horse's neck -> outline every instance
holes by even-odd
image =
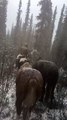
[[[25,62],[21,67],[22,68],[27,67],[25,68],[29,67],[27,68],[32,68],[32,67],[29,62]]]

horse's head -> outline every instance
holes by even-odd
[[[27,62],[28,64],[28,62],[27,58],[21,58],[19,62],[19,67],[24,66]]]
[[[20,54],[19,53],[16,59],[16,67],[18,67],[18,70],[21,66],[22,65],[26,62],[28,62],[27,58],[26,58]]]

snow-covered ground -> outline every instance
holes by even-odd
[[[57,104],[55,108],[51,109],[50,109],[39,102],[37,103],[34,109],[31,114],[30,120],[66,120],[67,118],[67,92],[66,88],[61,88],[57,94],[55,91],[55,97],[57,101]],[[15,78],[13,78],[9,81],[11,81],[9,87],[8,93],[6,95],[7,103],[3,108],[0,114],[0,120],[16,120],[16,115],[15,100],[16,99],[15,92]],[[22,120],[22,116],[21,114],[20,120]]]

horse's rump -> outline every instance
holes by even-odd
[[[19,95],[23,97],[21,98],[25,100],[23,100],[24,102],[23,103],[31,106],[33,102],[34,104],[36,100],[40,95],[42,88],[43,84],[43,80],[40,72],[34,69],[30,68],[24,68],[18,71],[19,72],[18,75],[16,79],[16,95],[18,96]]]

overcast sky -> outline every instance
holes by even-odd
[[[15,26],[16,15],[17,17],[17,12],[18,8],[19,0],[8,0],[7,13],[7,31],[9,29],[10,30],[13,23]],[[39,11],[39,6],[37,6],[37,5],[40,0],[31,0],[31,13],[33,13],[34,19],[34,25],[36,22],[36,16],[38,15]],[[67,0],[50,0],[52,1],[53,11],[55,7],[57,4],[58,9],[57,20],[58,21],[60,15],[61,9],[64,3],[67,5]],[[22,17],[24,21],[27,5],[28,1],[29,0],[22,0]],[[56,23],[56,25],[57,25],[57,24]]]

